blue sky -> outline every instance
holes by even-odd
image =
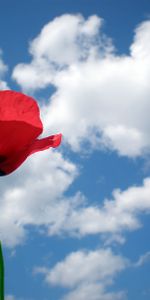
[[[38,101],[45,130],[44,134],[62,132],[64,138],[60,148],[39,153],[31,157],[13,174],[1,179],[0,184],[1,195],[0,206],[1,216],[0,231],[4,252],[6,272],[6,300],[134,300],[148,300],[150,296],[150,283],[149,279],[150,265],[149,217],[150,207],[150,166],[149,162],[150,144],[149,100],[150,48],[149,38],[150,34],[150,4],[148,0],[127,1],[119,0],[80,0],[75,1],[65,0],[51,0],[9,1],[1,1],[0,12],[0,89],[11,89],[21,91],[32,96]]]

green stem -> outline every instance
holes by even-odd
[[[0,243],[0,300],[4,300],[4,263],[2,250],[1,241]]]

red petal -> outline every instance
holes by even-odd
[[[39,151],[45,150],[51,147],[53,147],[54,148],[59,146],[61,142],[62,136],[62,134],[55,134],[57,135],[53,135],[39,140],[40,139],[35,140],[32,145],[30,149],[30,154],[32,154]]]
[[[40,118],[39,109],[37,104],[35,100],[30,97],[18,92],[10,91],[0,91],[0,154],[5,155],[11,154],[22,149],[28,145],[29,145],[41,134],[43,130],[43,126]]]

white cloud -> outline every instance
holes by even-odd
[[[0,48],[0,75],[1,77],[4,73],[5,75],[6,70],[7,72],[7,67],[4,63],[2,59],[2,51]]]
[[[44,274],[46,282],[51,285],[64,287],[72,290],[62,299],[67,300],[73,299],[71,300],[105,300],[124,299],[124,293],[122,292],[115,293],[107,292],[107,287],[111,285],[114,279],[118,273],[125,269],[128,265],[128,260],[118,255],[114,255],[110,249],[100,249],[102,250],[90,251],[80,251],[74,252],[70,254],[62,261],[57,263],[51,270],[45,269]],[[41,268],[36,268],[36,273],[41,273]]]
[[[94,51],[96,46],[96,42],[94,42],[94,37],[96,37],[98,30],[101,25],[102,20],[95,16],[90,17],[86,22],[80,14],[75,16],[67,14],[60,17],[55,18],[53,22],[49,22],[48,24],[44,26],[39,35],[30,43],[30,47],[29,51],[33,58],[31,64],[27,64],[21,63],[16,66],[13,72],[13,78],[22,86],[24,90],[33,90],[37,88],[41,88],[45,87],[51,83],[54,83],[56,75],[63,68],[68,66],[76,61],[77,63],[80,59],[84,59],[91,53],[88,51]],[[94,43],[92,49],[88,46]]]
[[[132,157],[137,156],[141,154],[141,147],[144,146],[144,138],[142,133],[135,128],[128,128],[124,126],[120,125],[116,126],[109,126],[104,129],[103,134],[103,144],[107,147],[111,149],[118,150],[120,154],[130,156]]]
[[[32,60],[30,64],[19,64],[14,68],[13,77],[21,86],[26,91],[47,87],[51,84],[55,85],[56,91],[53,95],[51,100],[43,110],[45,126],[58,131],[62,131],[66,140],[74,151],[80,150],[84,141],[86,141],[94,148],[108,148],[112,150],[116,150],[120,155],[126,155],[130,157],[135,157],[149,152],[150,146],[150,142],[149,133],[150,129],[149,114],[150,104],[149,100],[150,94],[149,82],[150,72],[150,56],[149,45],[150,21],[142,22],[135,31],[133,42],[130,47],[130,54],[122,56],[116,54],[111,40],[102,33],[102,20],[97,16],[92,16],[86,20],[80,15],[64,15],[55,19],[44,26],[40,33],[30,44],[29,50],[32,56]]]
[[[138,261],[133,265],[136,267],[140,267],[144,265],[145,264],[150,262],[150,251],[147,252],[143,255],[139,257]]]
[[[143,61],[149,57],[150,47],[149,33],[150,29],[150,22],[149,20],[144,22],[138,26],[135,32],[134,42],[131,47],[131,53],[133,57]]]
[[[80,15],[65,15],[58,18],[44,26],[41,32],[30,44],[29,52],[33,56],[30,64],[21,63],[14,68],[13,77],[20,85],[24,91],[33,91],[53,85],[56,90],[49,102],[42,109],[45,126],[53,131],[61,131],[66,141],[74,151],[80,151],[85,140],[92,149],[109,149],[117,151],[121,155],[135,157],[149,152],[150,144],[149,131],[150,127],[149,118],[149,102],[150,90],[149,86],[150,64],[149,43],[150,25],[149,21],[143,23],[136,29],[134,38],[129,55],[120,56],[115,53],[111,40],[102,33],[102,20],[95,15],[86,20]],[[84,236],[91,234],[111,234],[110,243],[114,237],[118,242],[123,242],[122,232],[129,230],[134,230],[140,227],[140,213],[150,213],[150,177],[144,180],[143,185],[130,187],[126,191],[117,190],[113,192],[112,199],[105,199],[101,205],[90,205],[80,192],[69,198],[65,197],[65,193],[73,182],[78,174],[77,166],[66,160],[58,151],[39,153],[32,157],[15,173],[7,177],[1,178],[0,221],[0,237],[6,246],[14,246],[25,241],[28,231],[27,225],[37,226],[50,235],[67,234],[75,236]],[[49,284],[67,288],[70,290],[63,300],[120,300],[125,298],[125,292],[111,292],[107,290],[118,273],[125,269],[128,264],[127,260],[119,255],[115,255],[108,248],[103,250],[74,252],[66,257],[64,261],[59,262],[50,270],[43,268],[36,271],[44,272],[46,280]],[[149,252],[138,260],[135,266],[140,266],[149,259]],[[4,63],[0,59],[0,77],[4,74],[6,70]],[[4,80],[0,84],[0,89],[6,89],[7,85]],[[8,296],[8,300],[13,300],[13,296]]]
[[[0,239],[8,246],[14,246],[25,241],[28,231],[27,225],[35,226],[50,236],[67,234],[72,236],[81,237],[91,234],[102,234],[106,235],[106,241],[111,243],[114,239],[118,242],[124,242],[123,234],[126,230],[130,231],[138,229],[142,225],[140,222],[140,213],[150,213],[150,178],[145,179],[143,185],[130,187],[126,191],[116,190],[113,191],[112,199],[105,199],[101,206],[90,205],[82,193],[78,192],[71,197],[66,197],[65,193],[69,188],[75,179],[78,173],[77,167],[72,163],[63,158],[62,154],[55,151],[48,151],[44,153],[39,153],[30,158],[21,168],[12,175],[5,177],[1,177],[0,185],[1,189],[1,194],[0,209],[1,213],[0,224]]]
[[[9,88],[6,82],[2,80],[0,80],[0,90],[8,90]]]
[[[96,16],[92,16],[86,20],[80,15],[63,15],[46,24],[41,32],[30,44],[30,52],[33,58],[30,64],[20,64],[14,68],[13,76],[24,89],[35,89],[45,87],[52,83],[56,87],[56,91],[53,95],[50,103],[42,107],[42,112],[45,126],[55,132],[62,132],[65,140],[69,143],[73,150],[79,150],[84,140],[90,143],[93,148],[107,148],[115,150],[120,154],[134,157],[149,151],[150,142],[149,135],[150,124],[149,119],[149,98],[150,94],[149,83],[149,65],[150,55],[144,48],[149,46],[150,21],[144,22],[136,29],[134,39],[130,49],[130,56],[118,56],[112,51],[113,47],[110,41],[102,32],[102,20]],[[45,226],[49,235],[67,233],[72,235],[83,236],[88,234],[111,233],[117,240],[122,242],[122,231],[127,230],[136,230],[140,225],[139,213],[150,211],[150,179],[146,179],[143,185],[138,187],[130,187],[125,191],[113,191],[113,200],[105,200],[101,206],[88,205],[82,194],[78,193],[69,199],[65,199],[65,193],[77,175],[77,167],[64,159],[62,155],[56,152],[51,152],[50,161],[47,154],[39,154],[26,162],[25,166],[14,175],[2,181],[0,209],[2,213],[0,228],[2,238],[7,245],[14,245],[24,240],[26,231],[25,227],[29,224],[36,226]],[[16,174],[23,174],[19,178]]]
[[[32,157],[17,171],[12,175],[5,177],[1,177],[0,183],[1,189],[0,212],[1,210],[0,227],[0,239],[8,246],[14,246],[23,242],[27,233],[26,225],[40,226],[51,226],[54,224],[58,224],[62,222],[64,217],[68,212],[72,203],[71,204],[63,199],[63,195],[76,176],[76,166],[64,159],[60,153],[47,151],[47,152],[38,154]]]
[[[80,284],[84,282],[91,282],[99,280],[101,282],[107,278],[109,282],[110,277],[124,268],[125,264],[124,260],[120,257],[112,254],[111,250],[104,250],[100,250],[87,252],[81,251],[71,253],[70,255],[66,257],[65,261],[57,263],[55,267],[46,275],[46,280],[53,285],[57,284],[66,287],[73,287]]]
[[[39,36],[33,40],[30,46],[30,52],[35,59],[45,58],[52,62],[63,66],[67,64],[68,65],[83,58],[88,56],[87,52],[89,49],[88,45],[91,45],[91,39],[96,35],[101,24],[101,20],[97,16],[93,16],[86,21],[85,22],[84,18],[80,15],[75,16],[67,14],[60,17],[55,18],[53,22],[48,23],[42,30]],[[84,47],[84,52],[81,52],[81,48],[83,50]]]
[[[15,300],[14,296],[10,295],[7,295],[6,298],[6,300]]]
[[[49,234],[52,235],[58,233],[68,232],[73,235],[80,236],[84,236],[90,234],[106,234],[107,242],[111,242],[114,240],[120,243],[124,242],[124,239],[122,235],[126,230],[130,231],[135,230],[142,226],[140,221],[140,217],[141,213],[150,213],[150,178],[146,178],[142,186],[137,186],[129,187],[126,191],[114,190],[112,199],[106,199],[101,206],[92,206],[85,204],[70,210],[70,214],[66,216],[66,217],[60,225],[60,227],[57,226],[56,230],[51,226],[49,230]],[[109,234],[112,236],[109,239]]]
[[[95,284],[91,283],[93,284],[89,284],[81,286],[78,287],[63,298],[63,300],[91,300],[89,299],[96,300],[122,300],[126,299],[126,295],[125,292],[121,291],[122,292],[108,292],[99,284]]]
[[[2,51],[0,48],[0,90],[10,89],[9,88],[6,82],[6,81],[3,80],[4,76],[8,69],[8,68],[4,62],[3,63],[2,55]]]

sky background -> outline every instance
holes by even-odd
[[[2,240],[5,263],[6,300],[145,300],[150,300],[150,241],[149,237],[150,221],[149,217],[150,209],[150,123],[149,119],[150,103],[150,2],[146,0],[75,0],[51,0],[10,1],[0,1],[0,90],[10,89],[20,91],[32,96],[37,100],[41,110],[41,116],[44,126],[44,135],[62,132],[63,140],[59,149],[45,151],[32,156],[14,173],[0,180],[1,197],[0,202],[0,239]]]

